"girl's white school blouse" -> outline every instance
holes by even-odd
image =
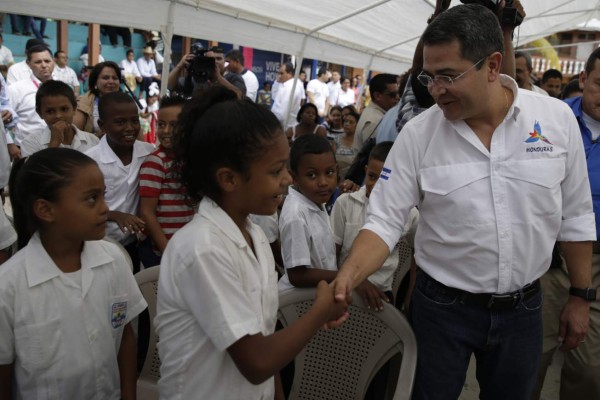
[[[261,228],[247,219],[247,230],[252,238],[253,251],[234,222],[215,202],[206,197],[201,201],[197,216],[172,237],[162,258],[158,292],[157,315],[154,322],[160,339],[158,347],[162,363],[159,387],[161,400],[214,399],[226,400],[231,399],[274,399],[274,382],[273,377],[260,385],[252,385],[239,371],[226,349],[246,335],[259,334],[268,335],[274,332],[278,302],[277,279],[273,256],[267,239]]]
[[[86,241],[81,256],[81,271],[75,274],[65,274],[57,267],[43,247],[37,232],[25,247],[0,267],[0,365],[14,363],[16,387],[13,391],[18,399],[58,400],[71,399],[120,399],[120,382],[117,358],[124,326],[148,306],[139,290],[128,264],[120,250],[114,245],[105,241]]]

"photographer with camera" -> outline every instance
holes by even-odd
[[[232,72],[226,71],[225,66],[224,52],[221,48],[215,47],[205,50],[200,43],[195,43],[192,47],[192,53],[186,54],[171,72],[170,72],[167,83],[169,90],[181,93],[186,97],[191,97],[195,92],[212,85],[220,85],[234,91],[240,100],[246,93],[246,87],[243,78],[238,74]]]

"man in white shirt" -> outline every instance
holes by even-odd
[[[533,70],[531,57],[529,53],[517,51],[515,54],[515,66],[516,72],[515,79],[519,87],[523,89],[530,90],[537,93],[548,95],[546,91],[533,83],[531,79],[531,75]]]
[[[329,90],[326,83],[328,79],[328,72],[326,68],[322,68],[318,70],[317,78],[309,82],[306,89],[306,94],[309,102],[313,104],[317,107],[320,123],[324,121],[324,119],[328,114],[330,105],[329,98]]]
[[[241,51],[237,50],[231,50],[225,57],[227,71],[232,73],[239,74],[243,78],[246,88],[246,97],[247,97],[255,103],[259,87],[259,83],[257,77],[251,70],[244,68],[245,59]]]
[[[137,61],[138,71],[142,77],[142,81],[140,85],[140,98],[142,97],[143,93],[147,91],[149,87],[152,82],[156,82],[160,83],[161,78],[156,69],[155,63],[153,59],[154,51],[149,45],[143,51],[143,57],[140,57]]]
[[[126,82],[129,86],[131,90],[135,90],[137,83],[142,83],[142,77],[137,66],[137,64],[134,60],[134,51],[130,48],[126,53],[126,58],[121,61],[120,65],[122,69],[122,74]]]
[[[418,80],[426,85],[437,104],[407,123],[398,137],[386,161],[380,178],[372,192],[366,221],[334,283],[337,300],[345,300],[353,288],[381,265],[397,241],[411,208],[418,205],[421,217],[415,240],[415,259],[420,268],[411,303],[414,330],[419,348],[413,399],[456,398],[460,396],[471,355],[475,355],[482,398],[528,400],[534,386],[542,345],[541,292],[538,280],[548,268],[555,240],[560,240],[573,288],[590,288],[592,244],[596,234],[585,156],[577,123],[570,109],[555,99],[520,90],[512,79],[499,73],[503,55],[502,33],[495,15],[482,5],[468,4],[451,8],[432,20],[423,35],[423,70]],[[571,295],[562,313],[563,350],[575,348],[586,338],[590,304]]]
[[[54,67],[54,61],[52,55],[47,47],[39,45],[29,49],[26,62],[32,72],[29,78],[21,80],[7,87],[7,95],[14,109],[19,117],[19,121],[14,131],[14,143],[8,142],[9,152],[12,158],[19,158],[20,154],[15,149],[15,144],[18,146],[28,133],[44,129],[47,125],[36,111],[36,94],[39,87],[42,83],[52,79],[52,75]]]
[[[14,64],[8,68],[8,72],[6,77],[6,81],[7,85],[11,85],[11,84],[23,79],[28,79],[31,74],[31,70],[27,64],[27,60],[23,60]],[[42,45],[48,47],[43,41],[33,38],[35,39],[29,39],[26,43],[25,50],[25,54],[31,47]]]
[[[14,63],[13,55],[10,49],[3,45],[3,38],[0,32],[0,72],[2,75],[6,75],[9,67]]]
[[[329,102],[330,106],[338,105],[339,97],[341,89],[340,75],[338,71],[333,71],[331,79],[327,84],[329,92]]]
[[[297,80],[293,96],[290,103],[290,97],[294,83],[294,66],[290,62],[286,62],[279,67],[277,82],[279,83],[277,93],[274,97],[274,101],[271,110],[281,123],[285,131],[287,128],[292,127],[297,123],[296,118],[301,105],[302,100],[306,97],[301,80]]]
[[[79,95],[79,81],[77,75],[73,69],[68,66],[68,55],[64,51],[60,50],[54,53],[55,68],[54,68],[53,79],[61,81],[69,85],[73,90],[76,97]]]
[[[84,67],[94,67],[89,65],[89,55],[87,51],[85,53],[81,54],[80,59],[82,62]],[[104,62],[105,60],[103,56],[101,54],[102,49],[102,45],[103,44],[99,43],[98,52],[99,50],[98,59],[98,63]]]

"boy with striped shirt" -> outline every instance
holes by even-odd
[[[165,97],[161,100],[158,115],[157,134],[160,144],[156,151],[149,155],[141,166],[140,175],[140,216],[146,223],[145,230],[148,237],[140,247],[140,259],[147,268],[158,264],[169,240],[174,233],[192,219],[194,212],[193,206],[186,197],[177,173],[173,167],[173,137],[178,118],[185,100],[177,97]]]

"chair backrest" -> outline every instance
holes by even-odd
[[[289,399],[317,400],[324,399],[362,400],[372,379],[379,369],[395,354],[402,353],[401,366],[394,393],[393,400],[410,399],[416,367],[416,340],[410,326],[404,316],[393,306],[385,304],[382,312],[373,312],[367,309],[359,296],[355,294],[349,310],[350,318],[339,328],[319,331],[295,359],[294,378]],[[283,325],[287,326],[299,318],[311,308],[316,293],[316,289],[292,289],[281,293],[278,317]]]
[[[399,294],[398,292],[401,284],[404,278],[410,270],[412,260],[413,250],[409,244],[406,239],[401,239],[396,247],[393,251],[398,251],[399,256],[398,261],[398,265],[393,277],[392,290],[395,299],[398,305],[398,300],[401,302],[405,299],[398,299]]]
[[[157,345],[159,339],[153,325],[153,320],[156,315],[157,299],[158,281],[160,266],[153,267],[144,269],[136,274],[135,278],[142,294],[148,304],[148,309],[150,317],[149,342],[145,360],[137,385],[137,394],[138,398],[146,400],[158,400],[158,388],[157,383],[160,377],[160,367],[161,363],[158,352]]]

